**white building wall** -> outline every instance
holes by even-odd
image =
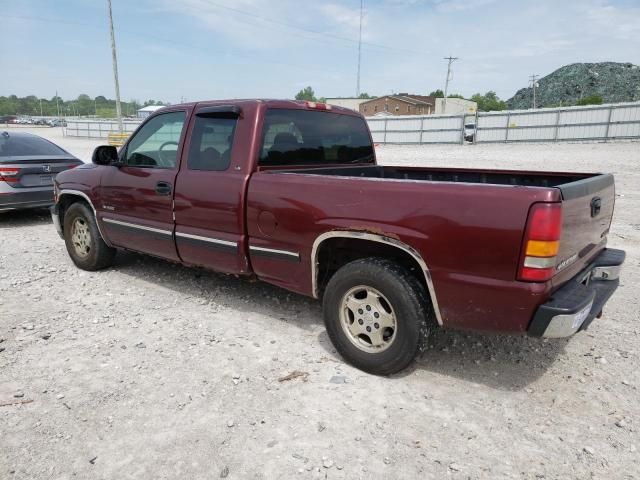
[[[350,98],[326,98],[326,103],[329,104],[342,107],[351,109],[359,112],[359,105],[365,101],[370,99]]]
[[[464,114],[476,114],[477,106],[476,102],[464,99],[454,98],[447,98],[446,113],[444,110],[444,98],[435,98],[435,114],[461,115]]]

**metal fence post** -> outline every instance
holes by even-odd
[[[558,138],[558,133],[560,116],[561,112],[559,109],[556,113],[556,118],[554,134],[554,142],[557,142]]]
[[[611,123],[612,113],[615,107],[611,106],[609,108],[607,123],[606,125],[605,138],[605,142],[608,142],[609,136],[609,132]]]
[[[385,116],[384,123],[384,128],[383,143],[388,143],[386,142],[387,136],[387,122],[388,120]]]
[[[508,141],[510,124],[510,120],[511,116],[510,111],[507,115],[506,120],[505,137],[504,142],[507,143]]]
[[[423,142],[424,121],[424,116],[421,117],[420,126],[420,131],[419,140],[419,144],[422,144]]]
[[[479,118],[479,113],[477,109],[476,108],[475,117],[474,129],[473,138],[473,143],[475,146],[477,139],[478,132]]]
[[[461,117],[461,127],[460,144],[463,145],[464,145],[464,141],[465,125],[465,121],[466,115],[463,113]]]

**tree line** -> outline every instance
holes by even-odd
[[[506,102],[499,98],[494,91],[489,91],[483,95],[479,93],[472,95],[470,99],[471,100],[477,103],[479,111],[496,111],[505,110],[507,107]],[[323,97],[316,97],[314,90],[311,86],[309,86],[302,89],[295,95],[295,99],[299,100],[316,101],[323,102],[327,99]],[[440,98],[444,98],[444,93],[440,88],[429,93],[429,96]],[[465,97],[456,93],[446,95],[449,98],[457,98],[464,99]],[[376,98],[366,93],[362,93],[358,98],[365,99]]]
[[[42,116],[95,116],[103,118],[114,118],[116,114],[116,104],[115,100],[100,96],[92,98],[85,94],[81,94],[74,100],[65,100],[58,96],[48,99],[35,96],[17,97],[16,95],[0,96],[0,115],[10,115],[35,117]],[[148,100],[142,103],[136,100],[131,100],[127,102],[121,102],[122,116],[135,116],[138,109],[150,105],[168,105],[162,101]]]

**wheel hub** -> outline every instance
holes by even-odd
[[[367,286],[358,286],[350,289],[344,296],[342,300],[340,314],[341,325],[347,337],[357,348],[369,353],[378,353],[387,349],[393,342],[396,336],[397,323],[395,314],[391,305],[384,295],[374,288]]]
[[[89,255],[91,248],[91,235],[88,224],[84,218],[77,217],[73,222],[71,232],[71,240],[75,253],[80,257],[84,258]]]

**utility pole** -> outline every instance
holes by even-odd
[[[113,24],[111,0],[107,0],[108,6],[109,20],[111,40],[112,58],[113,70],[115,87],[116,101],[116,112],[118,124],[119,132],[123,133],[122,115],[120,99],[119,82],[118,77],[117,60],[115,38]]]
[[[357,76],[356,97],[360,97],[360,83],[361,61],[361,55],[362,33],[363,7],[364,0],[361,0],[360,5],[360,10],[359,31],[358,54]]]
[[[539,75],[534,74],[530,76],[530,81],[532,85],[532,92],[533,90],[532,97],[532,109],[536,109],[536,97],[537,79]]]
[[[56,100],[57,114],[59,120],[60,118],[60,114],[59,101],[58,92],[56,89]]]
[[[453,62],[459,59],[458,57],[454,57],[450,56],[448,57],[444,57],[445,60],[448,60],[448,64],[447,75],[445,85],[444,97],[443,106],[443,113],[447,114],[446,113],[446,109],[448,92],[448,85],[451,78],[451,66]]]
[[[41,97],[39,100],[40,106],[40,115],[42,118],[43,114],[42,101]]]

